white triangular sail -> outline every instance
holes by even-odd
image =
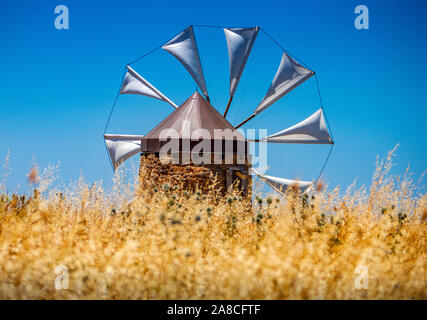
[[[105,141],[114,170],[118,168],[120,164],[129,158],[141,151],[141,139],[144,137],[141,135],[128,135],[108,134],[104,134]]]
[[[161,100],[163,99],[158,95],[156,93],[143,83],[137,79],[128,71],[123,81],[120,93],[123,94],[136,94],[150,97]]]
[[[196,42],[194,34],[193,28],[194,27],[190,26],[174,38],[164,45],[163,44],[162,48],[170,53],[180,61],[182,65],[186,68],[200,88],[205,96],[208,97],[208,93],[205,81],[200,59]]]
[[[146,96],[158,99],[167,102],[175,108],[179,107],[174,103],[155,87],[140,75],[133,69],[129,66],[126,66],[128,71],[123,81],[122,86],[120,93],[123,94],[137,94]]]
[[[266,142],[289,143],[296,143],[319,144],[334,144],[328,132],[325,122],[322,109],[320,109],[306,119],[289,128],[268,136],[262,140]]]
[[[280,65],[272,82],[272,83],[265,96],[254,112],[256,115],[270,106],[282,97],[288,93],[314,74],[314,72],[302,66],[294,60],[284,52],[281,61]]]
[[[287,179],[272,176],[260,174],[256,170],[252,169],[252,170],[258,177],[272,188],[278,192],[282,194],[284,194],[284,193],[289,186],[294,185],[298,186],[298,187],[302,192],[306,192],[310,190],[309,189],[313,184],[313,182],[309,181],[303,181]]]
[[[229,56],[230,76],[230,97],[233,97],[237,88],[238,83],[242,75],[244,68],[249,56],[258,33],[260,27],[254,27],[252,28],[224,28],[224,31],[227,43]]]

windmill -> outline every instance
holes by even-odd
[[[334,144],[323,106],[317,78],[315,72],[285,50],[265,31],[261,27],[235,28],[196,25],[188,27],[163,45],[126,65],[119,92],[111,109],[104,132],[105,142],[114,171],[124,161],[134,155],[141,153],[141,168],[153,169],[155,179],[160,183],[173,176],[175,180],[186,181],[190,184],[206,181],[206,177],[211,173],[218,176],[224,190],[236,181],[243,190],[251,187],[250,173],[253,173],[277,192],[282,193],[291,185],[296,185],[303,191],[307,191],[318,181],[328,161]],[[249,153],[249,143],[330,144],[330,150],[316,181],[302,181],[281,178],[262,174],[251,168],[251,157]],[[283,51],[277,71],[264,97],[248,117],[236,125],[232,125],[226,118],[250,54],[260,31],[269,37]],[[314,75],[316,81],[320,102],[320,108],[307,118],[288,128],[260,139],[246,139],[237,129],[243,126]],[[228,50],[230,78],[228,102],[222,115],[211,104],[194,31],[194,27],[223,29]],[[118,98],[122,94],[132,94],[146,96],[163,101],[173,107],[174,111],[148,133],[143,135],[106,134],[106,130]],[[131,67],[134,63],[157,50],[164,50],[177,59],[188,72],[201,90],[202,95],[197,91],[179,106]],[[168,161],[164,162],[163,155],[168,156]],[[219,130],[221,135],[216,136]]]

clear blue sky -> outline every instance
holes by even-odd
[[[81,172],[90,181],[102,179],[108,183],[113,175],[102,138],[107,117],[119,86],[124,66],[135,58],[160,45],[190,24],[237,26],[261,26],[288,50],[314,69],[318,75],[325,108],[334,134],[336,145],[323,177],[331,185],[348,185],[357,177],[359,183],[369,183],[377,154],[384,155],[399,142],[397,173],[409,164],[418,177],[427,166],[425,123],[427,111],[426,73],[427,1],[218,1],[122,1],[2,1],[0,5],[0,160],[4,159],[9,148],[11,152],[10,164],[13,169],[8,182],[9,191],[27,191],[26,177],[34,157],[41,168],[59,161],[64,182],[78,178]],[[251,113],[265,93],[280,61],[280,50],[260,33],[231,108],[229,119],[235,125]],[[314,179],[319,171],[327,154],[328,146],[298,146],[276,145],[268,148],[268,174],[289,178]],[[219,30],[195,29],[214,106],[223,112],[228,96],[228,62],[224,34]],[[112,133],[146,133],[173,109],[167,104],[140,96],[120,97],[108,131]],[[194,91],[195,84],[181,66],[165,52],[159,51],[134,65],[135,69],[154,83],[179,105]],[[273,133],[307,117],[320,107],[313,78],[279,102],[259,120],[251,122],[247,127],[266,128]],[[60,4],[68,5],[70,13],[70,30],[56,30],[54,26],[54,7]],[[354,7],[360,4],[366,4],[370,11],[370,30],[356,30],[354,26]]]

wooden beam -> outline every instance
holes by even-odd
[[[225,118],[228,112],[231,102],[232,102],[233,96],[230,96],[228,103],[226,107],[226,109],[223,116]]]
[[[253,114],[241,123],[234,128],[237,129],[253,118],[257,115],[255,114]]]

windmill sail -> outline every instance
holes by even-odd
[[[309,181],[303,181],[287,179],[272,176],[264,175],[259,173],[255,170],[251,170],[263,181],[276,191],[282,194],[284,194],[284,193],[289,186],[294,185],[298,186],[299,189],[303,192],[305,192],[309,190],[309,189],[313,184],[313,182]]]
[[[229,56],[230,76],[230,97],[233,97],[237,88],[240,79],[258,33],[260,27],[254,27],[252,28],[224,28],[228,49]]]
[[[161,92],[145,79],[129,66],[126,66],[128,71],[123,81],[122,87],[120,93],[123,94],[137,94],[146,96],[158,99],[167,102],[177,109],[179,107],[174,103]]]
[[[181,63],[187,70],[193,78],[200,88],[205,96],[208,97],[208,93],[197,46],[194,34],[193,28],[194,27],[190,26],[174,38],[161,47],[165,50],[171,54],[181,62]]]
[[[147,86],[136,78],[128,71],[123,81],[120,93],[123,94],[137,94],[150,97],[157,99],[162,100],[162,98]]]
[[[334,144],[328,132],[325,122],[322,109],[320,109],[306,119],[289,128],[268,136],[261,141],[267,142],[288,143],[296,143],[319,144]]]
[[[280,65],[272,82],[272,83],[265,96],[254,112],[255,115],[266,109],[278,100],[298,86],[314,74],[314,72],[302,66],[285,53],[284,51],[281,61]]]
[[[120,164],[129,158],[141,151],[141,139],[144,137],[141,135],[124,135],[104,134],[104,138],[114,170],[118,168]]]

